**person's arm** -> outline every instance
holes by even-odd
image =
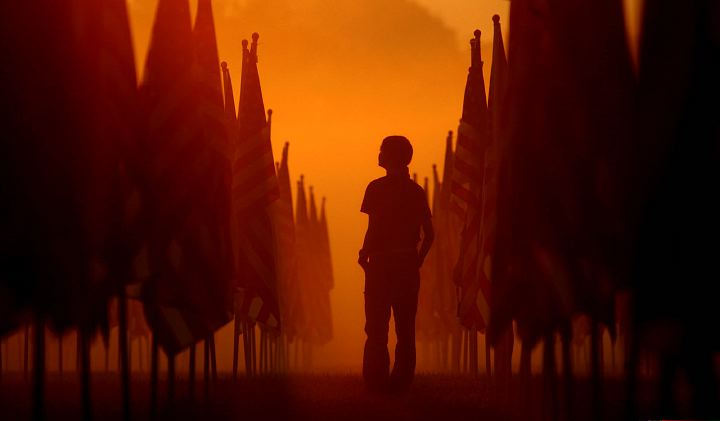
[[[423,266],[422,265],[431,247],[434,240],[434,230],[432,222],[432,219],[429,217],[424,220],[422,225],[423,237],[421,245],[419,251],[419,266]]]
[[[367,248],[369,227],[368,225],[368,229],[365,234],[362,248],[359,250],[358,263],[363,269],[365,269],[368,263],[369,259],[369,254],[367,250]]]
[[[370,229],[372,221],[371,212],[374,205],[374,201],[371,187],[372,183],[366,188],[366,190],[361,207],[361,212],[368,215],[368,227],[365,234],[362,248],[359,250],[358,257],[358,264],[365,270],[369,261],[369,254],[368,247],[370,246],[369,241]]]

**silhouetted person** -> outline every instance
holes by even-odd
[[[419,270],[431,246],[434,236],[430,211],[424,190],[410,179],[408,168],[414,150],[407,138],[400,136],[391,136],[383,139],[377,164],[386,169],[387,175],[371,182],[366,190],[360,211],[369,215],[369,223],[358,261],[365,271],[365,307],[367,340],[365,344],[363,363],[363,376],[369,389],[399,391],[407,390],[412,381],[416,364],[415,345],[415,325],[420,277]],[[397,339],[394,367],[389,375],[388,333],[391,308],[394,316]],[[418,251],[421,227],[424,239]]]

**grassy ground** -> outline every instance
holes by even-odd
[[[194,397],[190,397],[188,379],[181,378],[176,381],[174,401],[168,401],[167,387],[161,375],[158,419],[273,419],[388,420],[422,419],[435,420],[473,420],[538,419],[543,407],[543,390],[539,379],[534,379],[531,386],[533,401],[528,405],[522,405],[520,400],[512,394],[502,406],[492,397],[486,379],[444,375],[418,375],[412,389],[406,395],[392,397],[375,395],[365,392],[360,375],[353,374],[264,376],[252,379],[241,378],[236,382],[223,375],[212,385],[206,399],[202,379],[196,383]],[[48,420],[80,419],[80,387],[75,373],[69,372],[61,378],[54,374],[48,376],[46,410]],[[6,373],[0,381],[0,420],[26,419],[30,417],[30,385],[21,375]],[[110,420],[121,419],[119,385],[116,375],[94,373],[92,383],[93,413],[95,419]],[[147,375],[134,374],[132,386],[132,414],[134,419],[148,419],[150,389]],[[585,382],[578,382],[572,393],[577,413],[567,419],[591,419],[586,409],[589,405],[589,388]],[[608,384],[604,419],[619,419],[622,400],[618,395],[619,385]]]

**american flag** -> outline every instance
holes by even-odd
[[[475,38],[471,40],[471,64],[466,85],[462,116],[459,127],[451,183],[451,210],[465,221],[461,237],[460,251],[455,269],[455,281],[460,290],[458,313],[462,324],[469,327],[483,328],[489,319],[489,283],[484,282],[478,273],[483,223],[482,201],[484,172],[484,155],[489,143],[488,113],[480,52],[480,30],[475,30]]]
[[[300,286],[298,282],[298,271],[296,255],[296,247],[295,224],[293,212],[293,204],[289,170],[289,143],[286,142],[283,149],[281,161],[278,165],[277,173],[280,190],[280,200],[276,201],[273,208],[276,226],[276,240],[278,249],[279,283],[278,293],[284,333],[292,340],[302,326],[304,316],[302,307]]]
[[[200,1],[196,24],[192,29],[188,2],[184,0],[161,0],[158,5],[144,81],[141,90],[146,118],[142,166],[144,202],[147,212],[149,278],[143,284],[143,295],[147,319],[161,346],[170,354],[174,354],[208,335],[229,320],[231,302],[225,298],[229,295],[230,267],[229,238],[226,233],[229,225],[229,191],[227,179],[230,164],[227,158],[227,134],[224,121],[219,67],[210,1]]]
[[[311,339],[317,344],[324,344],[331,340],[333,335],[330,296],[329,296],[333,281],[332,276],[332,267],[330,261],[329,241],[323,232],[323,227],[318,215],[314,192],[314,188],[310,185],[309,192],[310,201],[309,205],[310,231],[312,259],[314,268],[310,292],[313,297],[313,306],[307,310],[313,311],[311,316],[313,332]]]
[[[259,35],[254,32],[249,50],[247,41],[243,39],[243,66],[241,76],[241,88],[238,109],[238,138],[236,143],[233,166],[232,193],[233,214],[237,227],[236,243],[238,288],[236,292],[235,307],[236,314],[271,328],[279,328],[280,318],[277,297],[277,273],[273,226],[269,205],[279,198],[279,188],[276,175],[268,125],[266,119],[257,65],[257,51]]]
[[[481,243],[481,256],[478,273],[481,285],[490,286],[493,280],[491,276],[496,236],[497,204],[497,184],[500,154],[500,144],[502,133],[501,126],[507,91],[507,62],[498,15],[493,16],[494,26],[493,53],[488,101],[488,106],[490,125],[491,143],[485,154],[485,172],[482,203],[484,219]],[[478,295],[478,308],[482,308],[483,304],[490,306],[489,297],[482,297]]]

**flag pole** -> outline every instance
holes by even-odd
[[[45,335],[44,322],[39,316],[36,320],[34,330],[34,357],[33,372],[34,376],[33,385],[33,420],[44,420],[45,368]]]
[[[491,347],[490,342],[488,339],[487,331],[486,329],[485,340],[485,358],[486,372],[488,377],[492,376],[493,374],[491,359]],[[497,371],[497,366],[496,369]]]
[[[467,374],[468,366],[468,357],[469,341],[469,337],[467,329],[462,329],[462,372]]]
[[[110,348],[109,337],[107,341],[108,342],[103,341],[104,355],[105,363],[104,372],[108,374],[109,368],[109,358]]]
[[[544,383],[543,392],[545,396],[542,400],[543,404],[543,412],[547,419],[556,419],[558,415],[558,401],[557,376],[555,358],[555,343],[554,332],[550,332],[544,336],[543,363],[543,373]]]
[[[167,354],[167,361],[168,365],[167,374],[167,391],[168,407],[171,408],[173,407],[175,394],[175,360],[176,356]]]
[[[267,353],[267,338],[264,331],[261,330],[260,335],[260,355],[259,370],[261,374],[264,373],[266,367]]]
[[[478,361],[479,357],[478,342],[478,332],[476,327],[472,326],[468,331],[469,345],[469,368],[471,375],[476,376],[478,375]]]
[[[573,412],[573,394],[574,386],[572,370],[573,370],[572,363],[571,349],[572,329],[569,321],[566,321],[561,329],[561,345],[563,374],[563,388],[565,392],[565,412],[569,417]],[[512,334],[512,327],[511,330],[510,334]]]
[[[79,349],[81,370],[80,374],[81,378],[83,417],[86,421],[92,419],[92,406],[90,388],[90,348],[88,334],[81,328],[78,333],[79,339],[80,351]]]
[[[29,354],[29,325],[26,324],[24,330],[24,362],[23,366],[24,370],[24,377],[26,381],[27,379],[28,374]]]
[[[236,313],[234,324],[234,331],[233,338],[234,336],[233,358],[233,380],[235,381],[237,378],[238,365],[239,341],[239,337],[241,333],[241,322],[238,315]]]
[[[522,390],[521,403],[523,408],[528,408],[530,404],[530,393],[531,371],[531,354],[532,350],[527,340],[523,340],[521,343],[520,370],[520,381],[522,385]]]
[[[246,369],[246,376],[252,376],[252,362],[251,339],[251,335],[250,331],[249,322],[245,321],[243,323],[243,336],[244,354]]]
[[[253,375],[257,375],[257,360],[256,351],[257,347],[256,340],[256,327],[254,323],[252,323],[250,328],[251,338],[251,347],[252,361],[252,365]]]
[[[203,366],[203,370],[204,392],[204,397],[207,402],[209,394],[209,385],[210,367],[209,369],[210,361],[210,347],[209,338],[204,339]]]
[[[210,357],[212,376],[212,381],[217,381],[217,368],[216,351],[214,337],[214,333],[211,333],[209,337],[210,351]]]
[[[158,384],[158,345],[157,340],[155,335],[153,333],[151,341],[151,359],[150,363],[151,377],[150,382],[151,380],[150,393],[151,393],[150,400],[150,418],[154,420],[157,416],[157,408],[158,404],[157,400]]]
[[[123,419],[128,421],[131,417],[130,406],[130,359],[128,347],[127,299],[125,288],[121,286],[118,301],[118,341],[119,361],[121,380],[121,389],[123,413]]]
[[[602,419],[602,396],[601,361],[602,345],[601,326],[593,316],[591,323],[591,371],[592,393],[591,410],[593,415],[592,420],[598,420]]]
[[[188,376],[189,386],[189,398],[191,401],[194,400],[195,380],[196,351],[196,344],[194,343],[190,346],[189,355],[189,366],[188,370],[189,370]]]
[[[62,377],[63,371],[63,335],[60,333],[58,333],[58,370],[61,377]]]

